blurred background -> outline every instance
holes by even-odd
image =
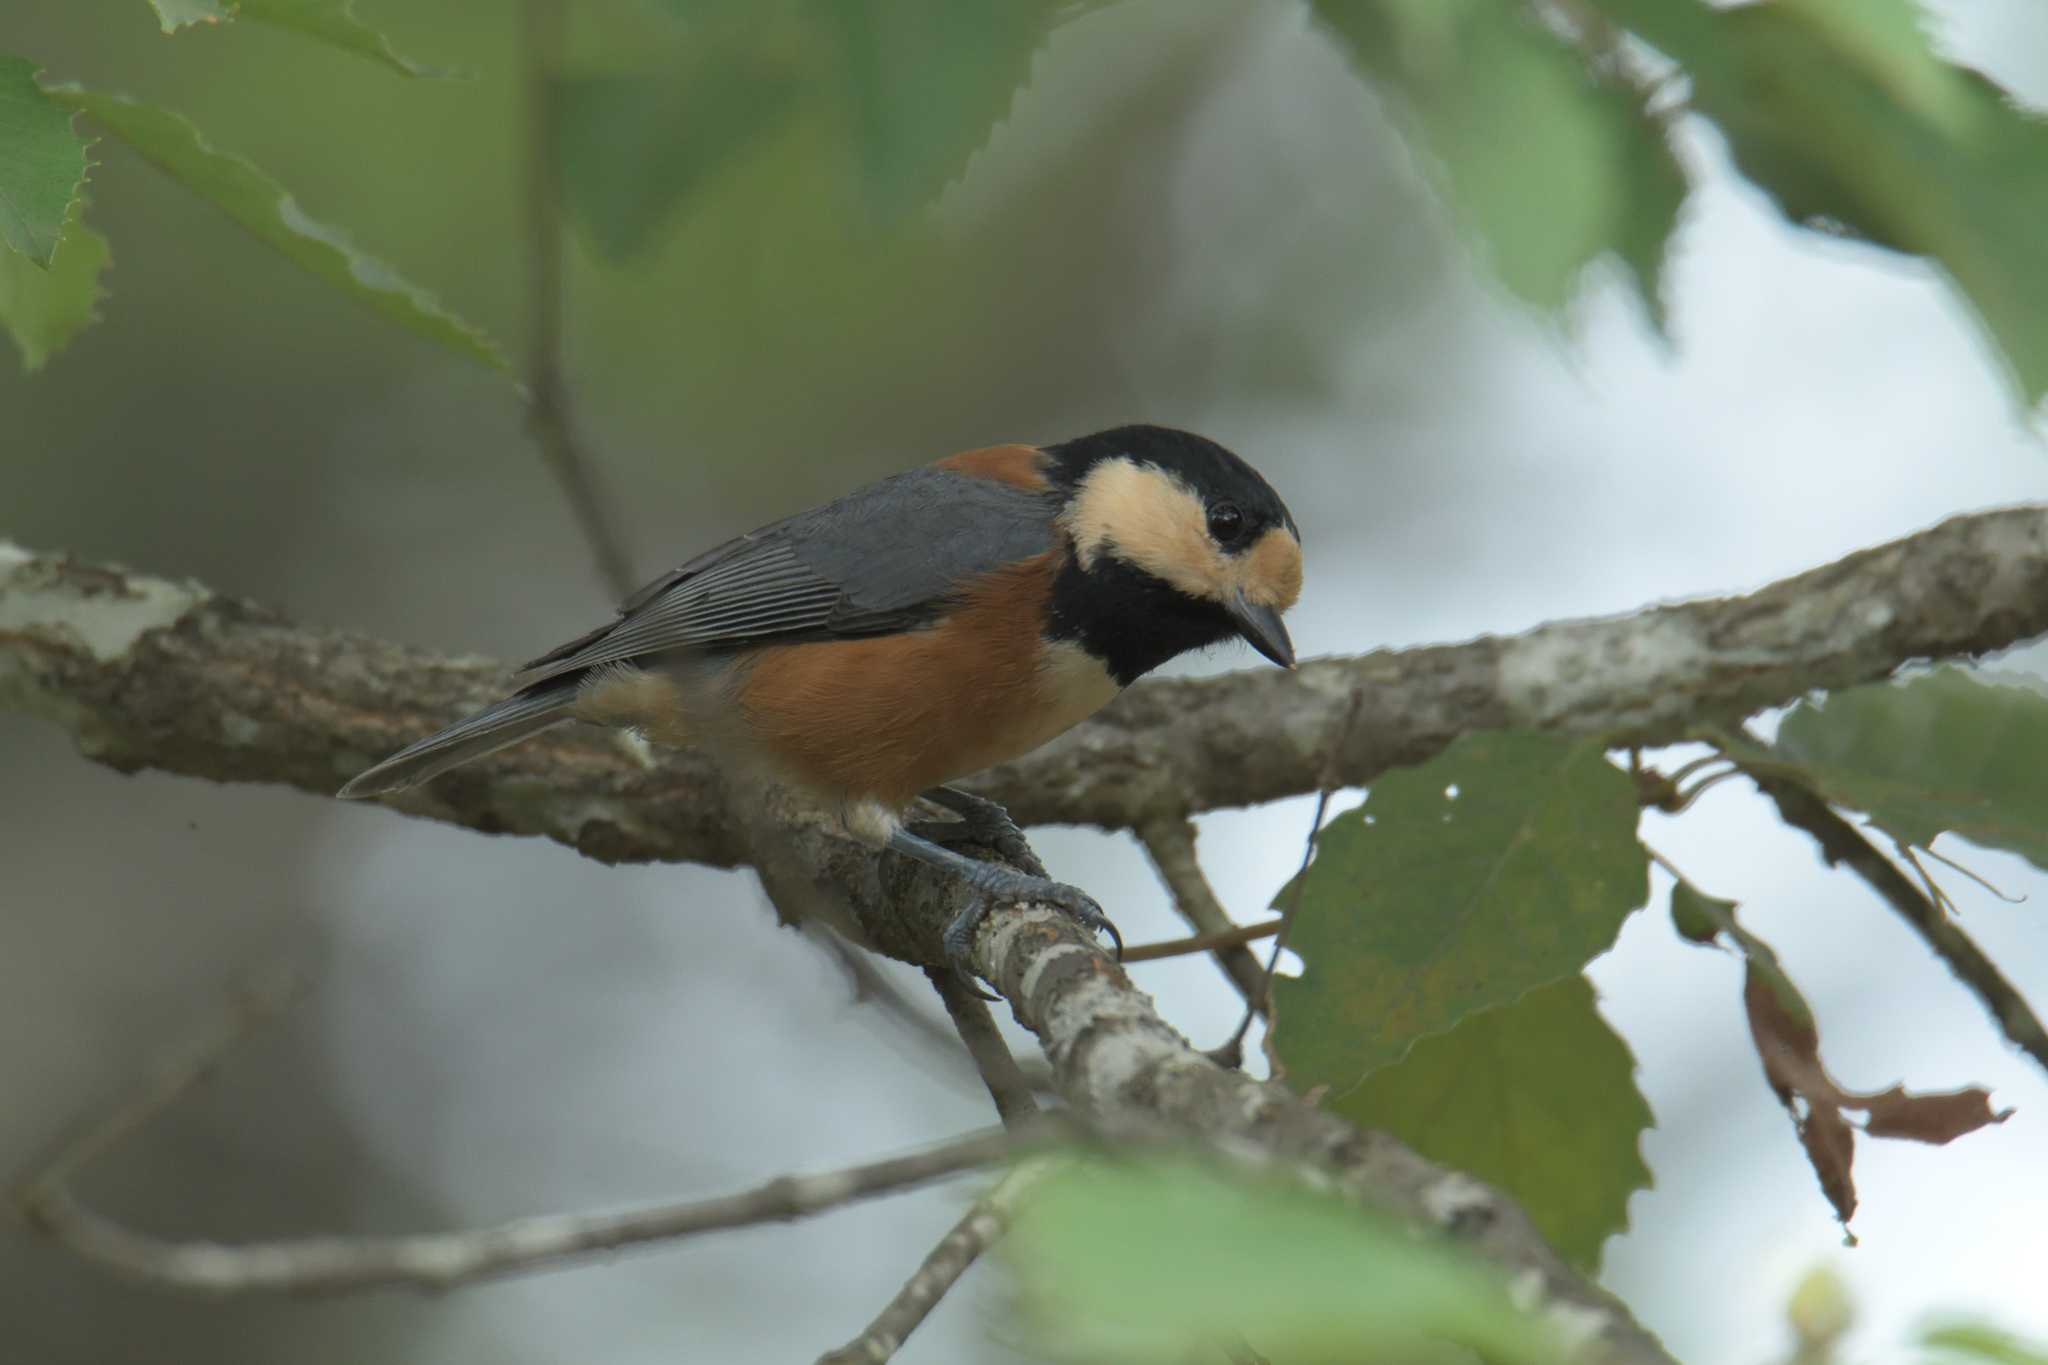
[[[626,265],[571,238],[567,358],[585,429],[643,572],[864,480],[968,445],[1064,437],[1140,419],[1195,428],[1247,454],[1293,503],[1310,559],[1293,633],[1304,655],[1444,640],[1753,586],[1964,510],[2044,496],[2048,460],[1970,320],[1928,269],[1787,229],[1699,135],[1683,151],[1700,173],[1668,277],[1669,339],[1598,271],[1561,329],[1488,284],[1370,93],[1297,4],[1126,0],[1060,28],[989,143],[930,215],[883,219],[855,188],[832,130],[799,118],[736,152]],[[750,877],[687,867],[605,868],[548,843],[476,836],[288,791],[116,774],[84,763],[56,730],[0,715],[0,1167],[18,1171],[216,1006],[236,971],[283,957],[312,966],[314,999],[82,1183],[90,1202],[157,1234],[220,1238],[417,1230],[724,1191],[788,1169],[829,1167],[987,1122],[987,1099],[849,994],[835,966],[775,921]],[[304,622],[515,660],[601,620],[611,604],[502,378],[397,331],[266,251],[117,145],[99,145],[92,217],[116,249],[104,321],[33,379],[0,364],[0,536],[257,597]],[[1743,1031],[1736,959],[1679,944],[1663,912],[1666,879],[1593,973],[1658,1119],[1644,1146],[1656,1179],[1607,1253],[1605,1279],[1686,1360],[1764,1362],[1785,1352],[1784,1300],[1807,1269],[1834,1267],[1860,1308],[1850,1358],[1889,1361],[1928,1312],[1979,1312],[2048,1335],[2038,1242],[2048,1210],[2048,1088],[1907,932],[1733,782],[1679,820],[1649,819],[1646,837],[1775,944],[1819,1011],[1830,1066],[1851,1087],[1989,1085],[2014,1119],[1945,1148],[1864,1144],[1857,1249],[1846,1249]],[[447,1295],[210,1303],[134,1288],[0,1226],[0,1325],[22,1363],[807,1360],[862,1328],[962,1207],[966,1184]],[[473,71],[466,81],[412,81],[248,23],[166,37],[140,0],[10,7],[0,49],[176,108],[519,352],[527,325],[517,7],[360,0],[409,55]],[[2042,879],[2015,858],[1951,848],[2021,905],[1947,877],[1969,928],[2039,1007],[2048,1003]],[[1238,918],[1255,918],[1298,860],[1307,802],[1204,818],[1208,870]],[[1937,3],[1944,49],[2048,106],[2048,10],[2024,0]],[[1134,943],[1180,932],[1136,845],[1083,830],[1043,830],[1037,844],[1058,875],[1094,890]],[[906,1362],[1006,1361],[1001,1274],[983,1266],[909,1345]],[[1236,999],[1206,959],[1137,968],[1167,1016],[1209,1047],[1235,1023]],[[600,72],[667,40],[660,4],[579,11],[571,60]],[[1232,648],[1194,671],[1254,665]]]

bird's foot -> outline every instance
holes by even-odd
[[[1088,931],[1108,937],[1120,959],[1124,947],[1119,931],[1091,896],[1074,886],[987,863],[975,863],[975,872],[963,874],[978,893],[944,929],[942,940],[946,955],[954,970],[984,999],[1000,998],[982,990],[972,959],[976,934],[991,911],[1000,904],[1047,904],[1061,911]]]

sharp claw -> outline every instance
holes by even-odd
[[[964,970],[956,965],[954,969],[956,977],[968,992],[985,1002],[1001,1002],[1003,997],[984,988],[978,975],[970,969]]]

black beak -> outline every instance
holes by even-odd
[[[1226,609],[1237,624],[1241,635],[1256,650],[1274,663],[1286,668],[1294,668],[1295,654],[1290,638],[1280,615],[1270,607],[1250,602],[1242,592],[1237,592],[1226,605]]]

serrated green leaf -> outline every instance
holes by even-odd
[[[1541,308],[1558,309],[1570,300],[1586,265],[1610,253],[1627,267],[1653,316],[1661,316],[1659,273],[1687,184],[1659,126],[1643,112],[1638,95],[1590,72],[1582,56],[1538,22],[1529,7],[1493,0],[1314,0],[1314,12],[1391,99],[1402,122],[1440,173],[1452,206],[1478,240],[1484,260],[1512,291]]]
[[[1012,0],[997,4],[962,4],[955,0],[814,0],[813,11],[832,38],[840,82],[849,106],[849,121],[871,207],[886,220],[924,206],[964,170],[1028,79],[1034,54],[1042,47],[1067,5],[1061,0]]]
[[[412,77],[438,77],[453,74],[447,70],[420,64],[400,54],[383,34],[354,16],[351,0],[234,0],[232,11],[234,17],[262,23],[304,36],[342,51],[374,61],[400,74]]]
[[[1455,1343],[1498,1362],[1559,1361],[1564,1352],[1542,1323],[1513,1311],[1499,1281],[1476,1263],[1343,1203],[1292,1189],[1248,1184],[1185,1161],[1116,1165],[1078,1161],[1040,1181],[1004,1244],[1037,1345],[1064,1359],[1181,1365],[1198,1349],[1238,1340],[1277,1360],[1434,1360]]]
[[[691,194],[742,154],[755,140],[783,124],[795,108],[803,80],[796,67],[758,54],[744,58],[728,51],[695,49],[687,59],[661,73],[563,78],[557,83],[555,144],[564,201],[572,219],[605,256],[622,261],[645,249]]]
[[[1430,763],[1382,775],[1359,810],[1338,817],[1320,832],[1288,938],[1305,965],[1301,976],[1276,980],[1271,1045],[1292,1082],[1347,1091],[1369,1073],[1402,1057],[1418,1038],[1449,1031],[1463,1018],[1575,973],[1612,943],[1621,923],[1648,895],[1647,855],[1636,837],[1638,805],[1630,777],[1606,761],[1600,742],[1532,732],[1500,732],[1464,736]]]
[[[0,252],[0,318],[22,353],[25,370],[38,371],[49,358],[98,318],[97,303],[104,295],[98,280],[112,259],[108,241],[82,221],[83,201],[75,203],[48,270],[38,269],[24,257],[11,252]]]
[[[1494,1184],[1517,1198],[1549,1242],[1582,1270],[1595,1270],[1605,1239],[1627,1227],[1629,1196],[1652,1183],[1639,1148],[1640,1135],[1654,1120],[1636,1085],[1634,1056],[1599,1014],[1592,986],[1579,974],[1533,990],[1513,1003],[1468,1015],[1446,1034],[1422,1038],[1402,1061],[1383,1068],[1327,1107],[1362,1127],[1389,1132],[1431,1159]]]
[[[190,25],[243,19],[272,26],[369,60],[408,77],[440,77],[456,73],[418,63],[400,54],[382,33],[361,21],[353,12],[353,0],[152,0],[164,31],[170,34]]]
[[[1959,668],[1946,667],[1911,679],[1856,688],[1795,707],[1784,719],[1771,756],[1797,765],[1821,794],[1835,803],[1862,811],[1898,842],[1926,848],[1941,832],[1951,832],[1980,845],[2010,851],[2048,869],[2048,697],[2033,681],[1992,682]]]
[[[309,218],[283,187],[245,160],[216,150],[183,116],[124,97],[92,92],[74,84],[49,88],[49,97],[66,108],[83,112],[187,188],[216,206],[249,232],[309,272],[416,333],[494,367],[505,367],[504,359],[490,339],[384,264],[353,246],[339,230]]]
[[[197,23],[219,23],[231,17],[221,0],[151,0],[164,33],[173,33],[186,26]]]
[[[47,268],[65,230],[67,215],[79,196],[87,170],[87,144],[73,131],[73,114],[51,101],[36,81],[36,65],[20,58],[0,56],[0,244]]]
[[[1669,0],[1592,0],[1596,7],[1676,60],[1692,82],[1690,108],[1710,118],[1724,133],[1739,169],[1769,195],[1790,220],[1936,261],[1975,311],[2018,389],[2031,404],[2048,392],[2048,235],[2048,123],[2029,114],[1982,74],[1942,61],[1928,40],[1920,8],[1908,0],[1777,0],[1770,4],[1715,8]]]

